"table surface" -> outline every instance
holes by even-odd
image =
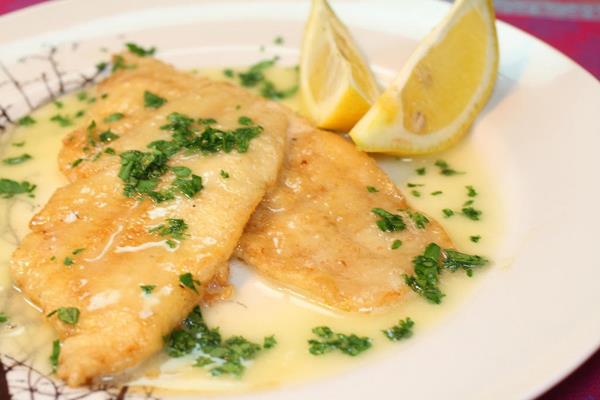
[[[494,0],[496,10],[498,18],[515,26],[541,39],[565,54],[574,60],[593,75],[600,80],[600,0]],[[600,400],[600,350],[562,382],[542,396],[537,400]],[[13,11],[49,0],[0,0],[0,15]]]

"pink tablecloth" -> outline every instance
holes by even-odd
[[[498,18],[514,25],[540,38],[569,56],[593,74],[596,78],[600,80],[600,0],[495,0]],[[600,350],[570,376],[537,400],[600,400]],[[47,0],[0,0],[0,15],[41,2]]]

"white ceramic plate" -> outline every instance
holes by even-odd
[[[498,253],[497,264],[478,283],[466,302],[435,328],[415,339],[414,345],[338,376],[307,384],[236,397],[242,399],[363,399],[367,398],[452,399],[518,399],[535,397],[569,373],[596,349],[600,342],[600,262],[595,253],[600,223],[597,154],[600,147],[600,86],[594,78],[562,55],[537,40],[503,23],[498,23],[501,58],[499,81],[492,97],[469,138],[492,172],[506,212],[506,239]],[[160,50],[159,56],[182,67],[238,65],[256,61],[258,44],[269,44],[276,35],[285,34],[286,47],[277,51],[294,64],[308,8],[308,1],[214,1],[149,0],[124,2],[117,0],[78,1],[70,0],[47,3],[0,18],[0,60],[19,82],[39,75],[47,67],[49,86],[56,91],[59,87],[46,58],[19,64],[20,56],[49,53],[49,45],[60,44],[56,57],[60,59],[65,88],[76,86],[81,79],[80,72],[93,72],[90,63],[92,44],[121,43],[123,38],[156,45]],[[397,70],[418,42],[446,12],[448,4],[431,0],[371,1],[333,1],[335,9],[352,30],[378,71]],[[0,105],[12,104],[9,113],[14,116],[27,112],[26,103],[12,83],[0,85]],[[42,101],[46,92],[42,81],[24,87],[33,102]],[[17,385],[27,379],[23,376],[9,376],[9,383]],[[55,398],[50,388],[47,396],[37,393],[38,398]]]

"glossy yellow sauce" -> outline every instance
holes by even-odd
[[[315,304],[260,278],[249,268],[236,261],[232,261],[232,278],[236,290],[233,298],[203,310],[208,326],[219,326],[223,336],[241,335],[260,344],[264,336],[274,334],[279,342],[274,348],[263,352],[249,364],[243,378],[211,377],[204,369],[191,367],[193,357],[170,359],[162,353],[141,368],[130,385],[150,385],[166,389],[189,390],[214,393],[255,390],[327,375],[370,362],[411,345],[411,340],[391,343],[380,332],[408,316],[415,321],[414,335],[419,335],[438,324],[468,297],[464,294],[477,283],[479,272],[471,279],[461,272],[444,274],[441,287],[446,296],[441,306],[431,305],[415,295],[403,304],[382,312],[367,314],[341,313]],[[0,177],[18,180],[28,180],[38,186],[34,200],[21,195],[11,199],[0,199],[0,310],[9,315],[9,322],[0,326],[0,351],[20,359],[27,358],[42,372],[50,372],[48,358],[55,335],[35,307],[31,306],[12,286],[8,268],[8,260],[19,239],[26,235],[28,221],[45,203],[56,188],[67,183],[58,170],[56,158],[63,136],[75,126],[61,127],[49,118],[56,113],[72,115],[89,105],[68,94],[61,100],[64,105],[60,110],[52,103],[31,114],[38,121],[34,126],[20,127],[0,136],[0,159],[27,153],[34,158],[20,165],[12,166],[0,165]],[[446,229],[460,250],[488,256],[493,259],[495,246],[502,238],[501,207],[482,162],[467,141],[434,158],[400,159],[393,157],[377,157],[380,164],[403,190],[412,206],[439,220]],[[317,357],[308,353],[307,340],[312,337],[311,328],[322,325],[328,325],[335,331],[373,337],[373,348],[362,355],[354,358],[335,352]],[[466,185],[473,185],[479,193],[475,200],[475,206],[484,211],[480,221],[472,221],[461,215],[444,218],[441,209],[448,208],[459,210],[467,199]],[[296,69],[275,67],[267,70],[267,76],[280,88],[289,88],[297,82]],[[452,166],[466,174],[447,177],[440,175],[433,163],[441,157]],[[228,80],[220,69],[194,71],[215,79]],[[300,108],[298,95],[283,101],[295,110]],[[414,169],[425,166],[428,172],[423,176],[417,175]],[[480,243],[474,243],[468,238],[473,235],[481,235]],[[406,182],[423,184],[423,187],[407,188]],[[419,190],[420,198],[411,194],[411,190]],[[440,190],[443,195],[433,196],[429,193]],[[24,147],[11,146],[25,140]]]

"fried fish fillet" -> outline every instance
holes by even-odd
[[[247,225],[235,254],[268,278],[329,306],[346,311],[367,311],[385,306],[403,299],[409,290],[402,276],[413,272],[412,259],[422,252],[429,243],[434,242],[444,247],[451,247],[452,243],[442,227],[432,218],[420,229],[412,218],[418,215],[408,205],[400,191],[371,157],[359,151],[349,142],[338,135],[316,129],[301,119],[291,116],[290,120],[293,130],[290,135],[286,158],[276,185],[267,195]],[[372,213],[373,208],[381,208],[401,216],[407,227],[397,232],[382,232],[375,223],[379,217]],[[403,242],[399,248],[391,249],[395,240]],[[378,192],[368,192],[367,186],[375,187]]]
[[[196,118],[214,117],[225,130],[237,127],[239,116],[247,116],[264,130],[250,142],[248,151],[210,154],[180,152],[171,157],[168,165],[186,167],[202,178],[203,190],[191,198],[176,193],[175,199],[158,204],[148,199],[142,201],[123,195],[124,185],[118,175],[120,168],[119,156],[106,154],[95,160],[88,159],[80,164],[93,166],[86,173],[68,185],[57,190],[46,205],[30,222],[31,230],[14,253],[11,262],[11,269],[16,285],[47,314],[61,308],[78,308],[80,315],[75,325],[63,321],[59,313],[46,317],[57,331],[62,342],[58,373],[70,385],[80,385],[102,375],[116,373],[137,365],[162,347],[162,337],[173,329],[201,299],[205,291],[210,292],[223,281],[223,265],[231,255],[247,221],[269,187],[275,182],[283,156],[288,121],[275,105],[230,85],[198,80],[186,74],[175,73],[170,67],[159,75],[180,89],[173,95],[155,88],[168,102],[157,109],[129,113],[137,120],[113,130],[123,136],[111,143],[118,151],[135,149],[148,152],[147,144],[156,140],[170,140],[171,133],[161,128],[170,113],[177,112]],[[166,223],[169,218],[183,219],[188,227],[184,237],[173,242],[150,230]],[[138,90],[124,90],[116,96],[111,92],[106,100],[135,107],[144,101]],[[160,178],[163,186],[174,180],[173,171]],[[157,76],[149,72],[145,82],[150,86]],[[152,292],[147,295],[140,285],[154,285]],[[223,179],[220,171],[228,171],[229,179]],[[137,77],[139,85],[144,85],[144,75]]]

